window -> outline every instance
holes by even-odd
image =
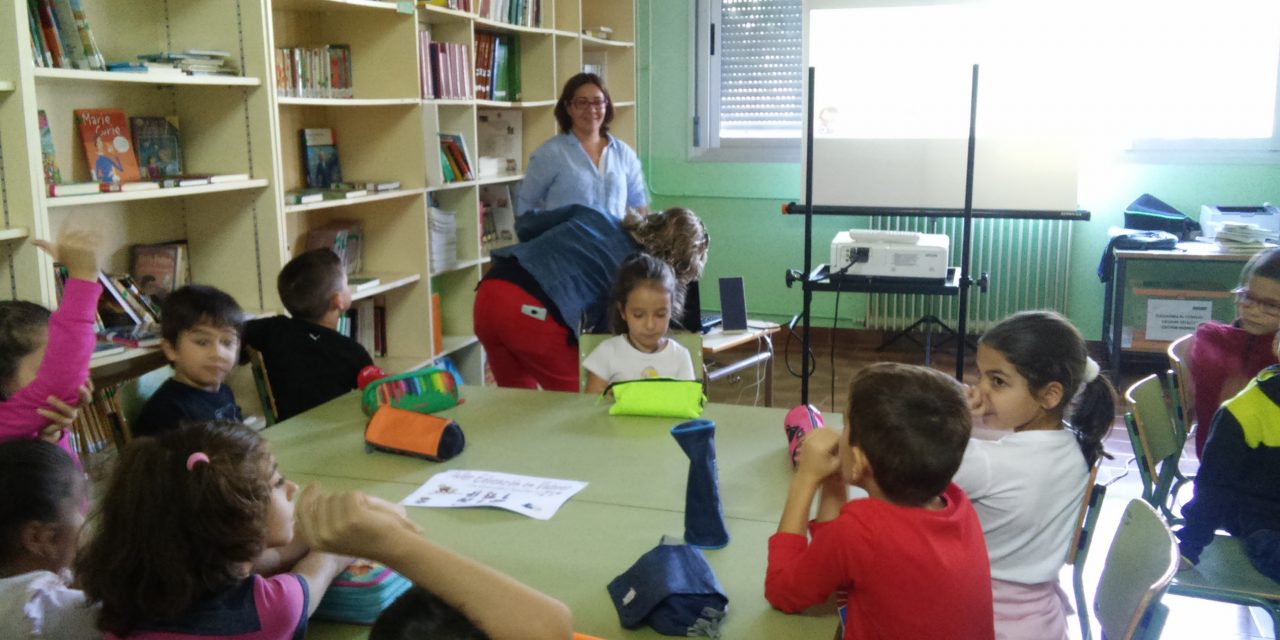
[[[794,161],[799,159],[798,140],[803,127],[804,107],[802,64],[802,0],[699,0],[696,4],[694,47],[697,52],[693,123],[694,155],[706,159],[727,160]]]

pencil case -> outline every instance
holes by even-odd
[[[315,618],[366,625],[372,625],[381,612],[413,585],[409,580],[382,564],[365,560],[357,560],[336,577],[325,592],[314,614]]]
[[[373,416],[380,407],[387,406],[423,413],[430,413],[450,408],[460,403],[458,385],[453,375],[441,368],[430,367],[381,378],[370,383],[365,387],[362,397],[362,407],[366,415]]]
[[[604,394],[612,393],[615,401],[609,411],[609,415],[628,415],[685,418],[695,418],[701,415],[706,398],[703,394],[702,382],[659,378],[627,381],[613,383],[605,390]]]
[[[465,437],[459,425],[450,419],[391,406],[383,406],[376,411],[365,430],[366,452],[375,450],[422,458],[437,462],[448,460],[459,454],[465,446]]]

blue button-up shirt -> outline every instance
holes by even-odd
[[[563,133],[550,138],[531,154],[523,182],[517,194],[516,211],[521,214],[530,210],[551,210],[574,204],[585,205],[621,218],[628,207],[637,208],[646,206],[648,201],[640,163],[634,151],[626,144],[610,135],[608,144],[603,152],[604,164],[603,174],[593,163],[576,136],[571,133]]]

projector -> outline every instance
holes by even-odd
[[[897,278],[945,282],[949,260],[949,239],[946,235],[899,231],[857,230],[840,231],[831,242],[830,274],[834,279],[841,276],[878,277]]]

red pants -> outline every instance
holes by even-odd
[[[578,349],[569,343],[570,330],[548,314],[543,303],[515,284],[502,280],[483,280],[478,288],[473,313],[476,334],[487,354],[491,370],[499,386],[508,387],[576,392],[580,391]]]

